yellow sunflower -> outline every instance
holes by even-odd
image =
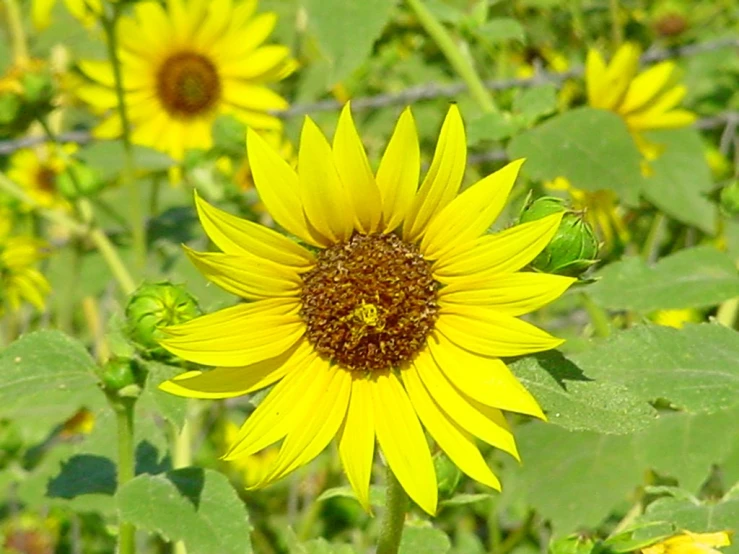
[[[583,212],[585,220],[597,233],[604,245],[604,250],[610,250],[617,241],[626,242],[629,237],[628,229],[624,221],[622,211],[618,204],[618,196],[611,190],[585,191],[573,187],[569,180],[564,177],[558,177],[553,180],[544,183],[544,187],[550,190],[563,191],[567,193],[575,210]]]
[[[661,62],[640,73],[638,71],[640,48],[632,43],[625,43],[618,50],[608,65],[601,54],[592,48],[588,53],[585,74],[588,102],[590,106],[614,112],[623,118],[643,156],[648,161],[656,159],[659,155],[661,150],[659,146],[649,142],[642,135],[642,131],[685,127],[691,125],[697,117],[692,112],[678,107],[688,91],[683,84],[677,84],[677,66],[671,61]]]
[[[265,112],[287,108],[287,102],[265,85],[288,76],[296,67],[286,46],[263,44],[277,23],[275,13],[254,14],[257,0],[167,0],[164,6],[154,2],[143,2],[133,5],[133,16],[120,18],[117,31],[126,105],[132,126],[132,142],[169,153],[175,159],[181,159],[188,148],[208,148],[212,145],[211,128],[216,117],[227,112],[252,127],[259,129],[280,129],[280,120]],[[80,98],[108,116],[95,131],[102,138],[119,136],[122,129],[116,106],[113,69],[109,63],[101,61],[80,62],[80,69],[95,82],[77,89]]]
[[[15,152],[10,159],[10,164],[7,174],[9,178],[19,185],[43,208],[68,208],[68,203],[61,195],[57,185],[59,176],[66,170],[70,162],[69,156],[77,150],[77,146],[71,143],[60,146],[48,144],[36,149],[22,149]]]
[[[247,149],[258,194],[275,221],[298,240],[219,210],[197,198],[198,212],[205,231],[223,253],[201,253],[187,249],[188,256],[208,279],[248,301],[164,330],[170,336],[161,343],[178,357],[215,368],[195,375],[191,371],[161,385],[164,390],[191,398],[230,398],[277,383],[240,429],[225,459],[253,455],[282,440],[278,456],[255,488],[267,485],[315,458],[337,434],[341,462],[360,502],[366,509],[376,438],[384,458],[410,497],[430,515],[437,507],[437,482],[423,427],[465,474],[497,490],[501,486],[477,448],[476,437],[518,458],[515,441],[502,410],[545,418],[532,395],[517,381],[500,357],[522,355],[557,347],[562,341],[517,318],[559,297],[575,279],[520,271],[548,244],[560,223],[560,213],[491,235],[485,233],[502,210],[523,161],[518,159],[458,194],[466,164],[466,138],[459,110],[452,105],[445,119],[429,171],[418,188],[420,166],[418,136],[410,109],[402,113],[376,173],[372,171],[347,105],[341,114],[332,146],[313,121],[306,117],[299,146],[297,172],[254,131],[247,133]]]
[[[4,310],[17,311],[25,300],[39,310],[43,310],[45,306],[45,297],[50,290],[50,285],[46,279],[35,266],[44,255],[44,243],[34,238],[22,236],[13,236],[9,237],[0,237],[0,315]]]
[[[717,548],[731,545],[730,533],[725,531],[709,533],[694,533],[687,531],[678,534],[654,545],[641,549],[641,554],[722,554]]]

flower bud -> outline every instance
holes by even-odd
[[[565,212],[558,229],[550,242],[531,264],[531,267],[538,271],[576,277],[580,276],[591,266],[597,262],[597,257],[599,244],[594,232],[588,223],[576,212],[565,207],[564,200],[553,197],[543,197],[536,200],[524,209],[519,219],[520,223],[530,222],[558,212]]]
[[[720,197],[720,205],[723,212],[727,215],[731,217],[739,216],[739,181],[735,180],[721,190]]]
[[[134,361],[129,358],[113,358],[106,363],[102,368],[101,379],[103,386],[107,392],[117,392],[127,387],[135,386],[139,384],[139,371]]]
[[[137,344],[147,357],[168,359],[171,355],[159,345],[159,340],[165,337],[160,328],[178,324],[184,323],[200,315],[200,310],[195,298],[186,291],[184,287],[167,282],[146,283],[139,287],[132,295],[126,308],[127,334],[132,341]]]

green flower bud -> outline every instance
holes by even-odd
[[[520,223],[530,222],[558,212],[565,212],[559,227],[549,244],[531,263],[531,267],[538,271],[576,277],[580,276],[591,266],[597,262],[597,257],[599,244],[594,232],[588,223],[576,212],[566,208],[563,200],[555,197],[541,197],[525,208],[519,219]]]
[[[117,392],[127,387],[135,386],[139,384],[139,371],[133,360],[126,358],[113,358],[104,365],[102,370],[101,379],[103,385],[106,391],[113,392]]]
[[[458,467],[445,455],[442,452],[438,452],[433,459],[436,475],[437,475],[439,492],[441,497],[451,497],[454,493],[461,479],[462,474]]]
[[[720,201],[721,209],[729,216],[739,216],[739,181],[735,180],[730,184],[722,189],[720,195]]]
[[[157,358],[171,358],[170,354],[159,345],[159,340],[167,336],[159,329],[169,326],[184,323],[200,315],[201,311],[194,297],[187,292],[184,287],[167,282],[142,284],[132,295],[126,308],[127,332],[130,339],[139,346],[148,357]]]

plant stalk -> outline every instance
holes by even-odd
[[[386,475],[386,492],[385,511],[383,515],[379,540],[376,554],[397,554],[401,540],[405,520],[405,516],[408,508],[408,498],[404,490],[388,464]]]
[[[425,30],[435,42],[453,68],[466,84],[472,97],[484,112],[495,112],[496,108],[491,96],[469,59],[464,56],[446,29],[426,7],[421,0],[406,0],[408,5],[412,10]]]
[[[21,67],[27,63],[29,59],[29,53],[20,8],[16,0],[4,0],[8,33],[10,37],[11,47],[14,62],[17,66]]]
[[[118,397],[111,401],[116,414],[118,441],[118,458],[117,485],[118,489],[126,483],[134,478],[135,470],[134,443],[134,412],[135,398],[126,398]],[[118,554],[135,554],[135,526],[130,522],[120,521],[119,526],[118,546],[117,550]]]
[[[595,303],[587,293],[581,293],[581,298],[583,306],[588,314],[594,329],[595,335],[598,337],[608,337],[611,333],[611,322],[605,310]]]

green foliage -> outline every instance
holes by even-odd
[[[610,309],[624,309],[646,312],[655,310],[710,307],[739,295],[739,275],[730,257],[710,246],[701,246],[683,250],[664,258],[651,268],[639,257],[629,257],[609,265],[596,274],[597,282],[588,289],[589,294],[601,305]]]
[[[250,528],[245,508],[226,478],[218,472],[196,468],[185,468],[158,475],[141,475],[124,485],[116,494],[116,504],[124,520],[134,523],[140,528],[157,533],[171,541],[183,541],[188,551],[194,554],[210,554],[217,552],[228,554],[244,554],[252,552],[249,534]]]
[[[448,536],[443,532],[432,527],[417,527],[407,526],[404,530],[400,545],[399,554],[412,554],[422,552],[430,554],[446,554],[450,549],[451,545]]]

